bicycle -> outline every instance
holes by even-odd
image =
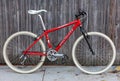
[[[91,74],[97,74],[102,73],[106,71],[111,67],[114,62],[116,55],[116,50],[114,44],[110,38],[104,34],[99,32],[88,32],[88,34],[82,26],[81,16],[84,18],[88,17],[86,12],[81,10],[75,15],[76,19],[68,23],[54,28],[48,29],[46,29],[46,28],[41,15],[41,12],[47,12],[47,10],[28,10],[28,13],[34,15],[38,15],[41,21],[43,29],[43,33],[39,35],[34,34],[34,33],[26,31],[22,31],[12,34],[6,41],[4,45],[3,52],[4,59],[7,65],[13,70],[19,73],[31,73],[35,71],[42,66],[45,60],[45,56],[46,57],[51,61],[55,61],[59,58],[63,58],[63,59],[67,58],[67,55],[58,53],[59,50],[69,38],[77,28],[80,28],[80,32],[82,33],[82,36],[79,36],[75,42],[74,42],[72,50],[72,57],[75,64],[79,69],[86,73]],[[71,29],[68,33],[63,39],[64,40],[60,41],[58,45],[57,45],[54,50],[53,47],[50,41],[50,39],[48,35],[50,33],[67,27],[73,25]],[[42,40],[43,37],[45,37],[47,43],[47,47],[49,48],[47,51],[45,45]],[[102,64],[97,63],[97,61],[102,62]],[[99,65],[100,66],[99,68],[95,65]],[[93,64],[89,64],[87,65],[88,62]],[[79,50],[85,50],[84,52]],[[108,58],[109,56],[109,59],[106,59],[106,57]],[[94,68],[94,69],[92,68],[93,66]],[[88,60],[91,59],[93,60]],[[82,53],[82,57],[81,55]],[[79,60],[78,58],[79,56]]]

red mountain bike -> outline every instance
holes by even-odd
[[[59,50],[63,45],[69,38],[74,31],[78,28],[79,28],[82,34],[82,36],[78,37],[74,44],[73,43],[72,54],[73,60],[76,66],[81,70],[86,73],[93,74],[98,74],[104,72],[109,69],[112,65],[115,59],[116,55],[116,50],[114,45],[111,39],[107,36],[101,33],[97,32],[85,32],[84,28],[82,27],[81,16],[85,18],[87,16],[86,12],[80,10],[75,16],[77,18],[73,21],[68,23],[61,26],[49,29],[46,29],[41,14],[40,16],[41,12],[48,12],[45,10],[29,10],[28,13],[30,14],[34,14],[39,16],[43,27],[43,32],[41,35],[37,35],[33,33],[26,31],[22,31],[15,33],[9,37],[6,41],[4,45],[3,52],[4,59],[7,65],[13,70],[20,73],[29,73],[33,72],[42,66],[45,60],[45,56],[46,57],[51,61],[55,61],[59,58],[61,57],[63,59],[67,58],[67,55],[59,53],[58,52]],[[74,25],[73,26],[66,36],[63,39],[56,47],[54,50],[53,47],[51,43],[50,38],[48,35],[50,33],[61,29],[70,26],[70,25]],[[43,37],[45,37],[47,42],[48,49],[47,50],[42,40]],[[99,69],[98,67],[99,65]]]

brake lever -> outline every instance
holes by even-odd
[[[84,11],[80,9],[78,9],[78,14],[75,15],[76,19],[80,18],[78,17],[82,15],[83,16],[88,14]]]
[[[80,9],[78,10],[79,14],[80,15],[84,15],[84,11]]]

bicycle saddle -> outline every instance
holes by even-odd
[[[38,14],[42,12],[47,12],[47,10],[42,9],[40,10],[28,10],[28,13],[31,14]]]

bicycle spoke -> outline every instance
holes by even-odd
[[[84,38],[80,39],[79,42],[76,42],[77,44],[74,51],[75,51],[74,54],[75,52],[75,57],[74,61],[80,65],[79,67],[81,67],[80,69],[85,72],[92,73],[96,73],[96,74],[100,72],[104,71],[104,69],[110,67],[110,64],[111,66],[113,62],[112,61],[112,60],[116,59],[112,56],[116,54],[112,51],[115,51],[115,49],[109,41],[111,40],[105,37],[105,36],[99,33],[96,36],[96,34],[94,35],[94,32],[90,32],[93,33],[93,35],[90,35],[90,38],[88,40],[93,51],[94,51],[95,55],[92,54]],[[94,67],[94,69],[90,68],[89,67],[89,70],[87,66]],[[97,67],[95,66],[99,66],[102,68]],[[112,49],[113,47],[114,49],[114,50]],[[100,36],[98,35],[100,34]],[[115,59],[112,59],[113,58]]]
[[[12,57],[9,58],[12,58],[11,61],[14,65],[15,64],[20,60],[17,58],[21,57],[18,55],[15,57],[16,56]]]
[[[21,73],[22,71],[22,73],[27,72],[31,72],[35,70],[36,69],[38,69],[35,67],[39,67],[41,66],[43,62],[41,62],[41,60],[39,56],[37,55],[29,55],[25,54],[27,55],[22,54],[24,50],[28,48],[29,46],[33,41],[33,40],[36,36],[36,35],[29,32],[28,31],[26,35],[26,33],[25,31],[21,32],[21,33],[14,33],[19,35],[15,35],[15,37],[11,37],[9,40],[9,41],[6,42],[9,44],[7,44],[5,53],[7,60],[4,60],[9,62],[7,62],[9,66],[9,67],[13,69],[14,68],[15,68],[14,70]],[[29,51],[33,52],[35,51],[39,52],[43,52],[46,50],[43,50],[43,45],[39,42],[37,42]],[[45,61],[45,58],[43,59],[42,55],[41,57],[43,61],[44,59]],[[24,32],[25,32],[24,34],[23,32]]]

